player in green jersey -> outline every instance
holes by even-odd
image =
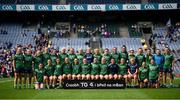
[[[37,90],[42,89],[44,88],[44,82],[43,84],[44,79],[45,71],[43,68],[43,64],[41,63],[40,62],[39,67],[38,69],[35,69],[35,89],[39,89]]]
[[[75,57],[74,62],[72,65],[72,79],[75,80],[75,79],[80,80],[81,78],[81,66],[78,61],[80,61],[76,58]]]
[[[94,58],[93,61],[93,63],[91,63],[91,79],[94,80],[98,80],[99,78],[100,71],[100,67],[98,63],[98,59],[96,58]]]
[[[44,67],[45,71],[45,76],[44,77],[45,83],[48,89],[52,87],[53,80],[54,72],[54,65],[52,64],[52,60],[50,59],[49,58],[47,62],[48,64]]]
[[[82,61],[84,57],[83,49],[81,47],[78,51],[78,54],[76,54],[78,61],[79,64],[82,64]]]
[[[62,63],[64,63],[65,58],[68,57],[68,53],[67,55],[66,50],[65,48],[62,48],[61,53],[60,51],[59,57]]]
[[[66,56],[65,61],[62,66],[63,70],[63,80],[68,79],[66,80],[70,80],[72,76],[72,66],[69,60],[71,60],[67,57]]]
[[[150,87],[154,87],[158,88],[159,86],[158,80],[159,74],[159,68],[155,63],[155,62],[152,58],[151,61],[149,65],[149,77]]]
[[[116,63],[118,63],[120,58],[120,56],[117,51],[117,47],[114,47],[112,50],[111,57],[114,58]]]
[[[34,58],[34,70],[37,69],[38,69],[39,64],[42,63],[43,63],[43,58],[40,50],[38,50],[37,49],[36,54]]]
[[[105,79],[108,80],[108,65],[106,63],[106,59],[104,57],[101,59],[100,70],[100,78],[101,80]]]
[[[89,80],[90,79],[91,69],[90,63],[89,65],[86,58],[83,59],[83,64],[81,66],[81,76],[82,80],[86,79]]]
[[[31,53],[31,51],[29,48],[27,51],[26,49],[26,54],[24,56],[24,63],[25,69],[24,82],[23,81],[24,85],[25,85],[28,77],[28,88],[31,88],[32,80],[33,72],[33,68],[34,58]],[[23,86],[25,87],[27,86]]]
[[[146,57],[146,61],[147,67],[150,63],[151,59],[153,59],[153,55],[152,54],[151,49],[147,49],[147,53],[145,59]]]
[[[143,61],[144,63],[145,59],[145,55],[143,54],[143,50],[144,49],[140,48],[139,47],[138,52],[136,56],[136,61],[139,68],[142,64]]]
[[[171,50],[170,49],[166,47],[165,49],[165,53],[164,56],[165,60],[163,70],[163,77],[164,75],[163,79],[163,83],[166,84],[167,82],[167,75],[169,78],[169,84],[172,85],[173,80],[173,76],[172,71],[173,73],[173,67],[175,62],[175,58],[174,57],[171,53]]]
[[[70,64],[71,62],[71,65],[76,57],[74,50],[74,48],[70,48],[68,56]]]
[[[50,59],[52,60],[52,65],[56,65],[56,60],[58,57],[57,58],[56,50],[54,49],[52,49],[52,51],[50,55]]]
[[[130,49],[128,56],[128,63],[131,58],[135,58],[134,50],[132,49]]]
[[[43,56],[43,65],[47,65],[47,60],[50,59],[50,54],[48,50],[48,47],[45,47],[44,50],[44,52],[42,56]]]
[[[125,79],[125,80],[126,85],[128,80],[127,72],[127,68],[128,70],[126,62],[124,58],[120,58],[122,59],[118,62],[121,62],[118,64],[119,68],[119,71],[118,74],[119,72],[118,79],[122,80],[120,79]]]
[[[124,44],[121,48],[120,56],[120,60],[122,58],[126,59],[125,60],[126,63],[128,59],[128,53],[126,49],[126,46]]]
[[[14,88],[18,88],[17,87],[18,84],[19,86],[18,87],[21,88],[22,82],[22,77],[24,73],[24,62],[23,64],[24,60],[24,57],[22,53],[22,48],[20,47],[18,47],[15,56],[14,54],[13,63],[13,68],[15,73],[14,84]],[[18,81],[19,79],[19,83]]]
[[[142,88],[148,85],[148,78],[149,72],[146,62],[143,62],[141,67],[139,68],[138,73],[139,84],[140,88]],[[149,65],[149,64],[148,63],[148,65]]]
[[[104,51],[103,55],[101,56],[104,57],[106,59],[106,63],[109,64],[111,59],[111,54],[110,56],[109,49],[107,47]]]
[[[97,58],[98,59],[98,63],[101,63],[101,60],[102,56],[99,51],[99,49],[94,49],[94,56],[93,54],[94,58]]]
[[[57,80],[59,83],[58,85],[60,86],[57,88],[61,87],[62,83],[62,77],[63,73],[62,68],[62,64],[59,58],[58,59],[57,57],[56,62],[54,73],[53,81],[53,85],[56,85]]]

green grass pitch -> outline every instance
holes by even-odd
[[[42,90],[26,89],[20,89],[22,90],[17,89],[13,89],[13,79],[0,79],[0,99],[62,99],[60,100],[69,99],[67,100],[74,99],[72,100],[77,99],[79,100],[86,99],[86,100],[91,99],[95,100],[100,99],[104,100],[105,99],[111,100],[114,99],[142,99],[140,100],[149,99],[156,99],[154,100],[161,99],[168,99],[166,100],[172,99],[176,99],[180,100],[180,88],[170,88],[152,89],[67,89],[69,90],[59,89]],[[180,78],[176,78],[175,82],[174,83],[176,84],[180,84]]]

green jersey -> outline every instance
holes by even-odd
[[[41,55],[37,56],[35,56],[34,59],[34,69],[38,69],[39,64],[42,63],[43,63],[43,59]]]
[[[149,79],[157,79],[159,75],[159,68],[155,63],[154,65],[150,64],[149,65]]]
[[[149,65],[151,60],[153,59],[153,55],[146,55],[146,65],[148,66]]]
[[[77,54],[77,57],[79,64],[83,64],[82,63],[84,56],[83,54]]]
[[[91,65],[91,75],[99,75],[100,69],[100,68],[99,64],[93,63]]]
[[[110,63],[111,55],[110,54],[106,54],[106,56],[104,53],[103,57],[106,59],[106,63],[109,64]]]
[[[24,59],[24,58],[23,54],[16,54],[13,59],[15,60],[15,62],[16,66],[14,67],[19,68],[23,68],[24,66],[24,61],[23,63]]]
[[[126,64],[118,64],[119,68],[119,74],[122,75],[126,75],[127,73],[127,69],[128,69]]]
[[[63,74],[62,69],[62,65],[60,64],[56,64],[55,67],[54,75],[57,76],[59,76]]]
[[[72,74],[76,75],[81,73],[81,68],[80,64],[72,64]]]
[[[32,67],[33,63],[31,63],[35,60],[34,59],[32,55],[26,55],[28,54],[24,55],[24,65],[26,69],[32,69]]]
[[[52,54],[51,56],[50,54],[50,57],[52,61],[52,65],[56,65],[57,54],[56,56],[56,54]]]
[[[47,65],[48,58],[49,60],[50,58],[50,54],[49,53],[45,53],[41,56],[43,56],[43,64],[46,65]]]
[[[67,74],[65,75],[70,74],[71,74],[72,70],[72,67],[70,63],[65,63],[61,66],[63,66],[63,74]]]
[[[87,74],[91,74],[91,68],[90,64],[82,64],[81,69],[82,72],[80,73],[87,75]]]
[[[76,57],[76,55],[74,54],[69,54],[68,56],[70,63],[74,63],[73,62]]]
[[[144,54],[137,54],[136,57],[136,59],[138,67],[139,67],[143,64],[141,63],[145,61],[145,57]]]
[[[43,82],[43,79],[45,75],[45,70],[43,69],[35,69],[35,75],[38,83],[39,82]]]
[[[99,64],[101,61],[102,55],[100,54],[95,54],[93,55],[95,59],[96,57],[98,61]]]
[[[128,55],[128,58],[129,60],[133,58],[135,59],[135,55]]]
[[[106,64],[100,64],[100,75],[107,75],[108,73],[108,65]]]
[[[114,58],[116,63],[120,62],[119,61],[119,60],[120,57],[118,53],[113,53],[112,52],[111,57]]]
[[[59,56],[60,59],[63,64],[64,62],[65,58],[69,56],[65,53],[61,53]]]
[[[139,77],[139,80],[149,79],[148,78],[149,73],[148,68],[144,67],[145,68],[141,67],[139,69],[139,75],[138,73]]]
[[[171,68],[172,66],[173,61],[174,59],[173,55],[169,54],[171,55],[164,55],[165,59],[164,66],[164,68]]]
[[[120,52],[120,59],[123,58],[124,58],[126,62],[128,59],[128,53],[126,52]]]
[[[53,76],[54,74],[54,65],[46,65],[45,68],[45,72],[46,76]]]

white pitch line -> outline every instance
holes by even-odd
[[[0,81],[0,83],[3,83],[13,81],[12,79],[10,80]]]

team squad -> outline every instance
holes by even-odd
[[[134,50],[127,51],[126,46],[122,45],[120,53],[115,46],[111,51],[107,48],[103,50],[97,49],[92,50],[91,48],[87,48],[85,52],[80,48],[76,54],[73,48],[69,48],[68,51],[63,47],[59,53],[56,49],[50,49],[46,47],[33,51],[31,49],[27,49],[23,51],[22,47],[16,47],[16,53],[13,58],[13,68],[15,73],[14,84],[14,88],[31,88],[35,82],[35,89],[41,89],[48,88],[46,89],[55,88],[61,88],[64,80],[124,80],[127,86],[139,86],[140,88],[149,87],[153,87],[158,88],[159,86],[168,84],[172,85],[173,77],[173,64],[176,62],[169,48],[165,48],[161,54],[161,50],[157,49],[153,54],[150,49],[144,50],[141,48],[138,49],[136,55]]]

